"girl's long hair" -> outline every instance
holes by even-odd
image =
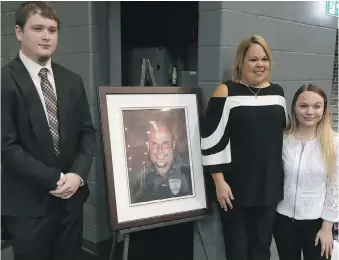
[[[296,103],[300,94],[306,91],[311,91],[318,94],[323,98],[324,102],[324,107],[323,116],[317,126],[316,135],[318,142],[319,140],[321,152],[324,163],[327,168],[329,174],[332,174],[336,166],[337,155],[336,147],[334,141],[334,136],[338,134],[333,131],[331,119],[331,114],[329,109],[328,100],[326,94],[323,89],[313,84],[305,84],[298,89],[295,94],[292,102],[291,111],[291,118],[290,122],[285,131],[287,135],[293,135],[297,129],[298,123],[296,116],[295,109]]]

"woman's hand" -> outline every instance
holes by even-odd
[[[325,252],[327,260],[332,254],[333,246],[333,238],[332,229],[324,228],[322,227],[318,232],[316,236],[315,242],[315,246],[317,246],[320,239],[321,247],[321,256],[323,256]]]
[[[231,200],[235,200],[234,199],[231,188],[230,187],[226,182],[227,181],[223,180],[221,181],[220,181],[215,184],[216,186],[216,191],[217,199],[221,207],[226,211],[227,211],[227,204],[232,210],[233,206]]]

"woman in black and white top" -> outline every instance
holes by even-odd
[[[216,189],[216,196],[221,208],[220,213],[222,224],[227,260],[269,260],[273,225],[277,204],[283,197],[283,179],[282,154],[283,130],[286,126],[288,120],[284,95],[282,87],[269,81],[272,59],[269,47],[265,40],[260,36],[254,35],[243,40],[238,47],[233,72],[233,79],[225,82],[217,87],[209,101],[202,125],[201,141],[204,171],[212,175]]]
[[[332,225],[339,220],[338,174],[338,156],[339,142],[338,135],[332,130],[327,96],[322,89],[312,84],[307,84],[299,88],[292,101],[291,122],[287,129],[283,144],[283,158],[285,178],[284,183],[284,200],[278,204],[276,221],[274,227],[274,233],[280,260],[301,260],[301,251],[305,260],[329,259],[333,245]]]

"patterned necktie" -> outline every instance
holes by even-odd
[[[54,148],[56,155],[59,155],[59,125],[58,118],[57,99],[55,93],[51,84],[48,79],[47,75],[48,69],[46,68],[42,68],[38,74],[41,78],[41,87],[44,97],[45,104],[47,112],[47,116],[52,137],[54,145]]]

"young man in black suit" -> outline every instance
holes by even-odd
[[[1,81],[1,121],[2,141],[1,145],[2,167],[2,215],[12,239],[15,260],[75,260],[80,258],[82,242],[83,205],[89,195],[86,179],[93,159],[95,148],[95,131],[93,126],[83,82],[80,76],[51,61],[51,57],[57,46],[60,22],[54,10],[47,2],[26,2],[21,4],[16,13],[16,37],[21,43],[21,48],[17,57],[2,68]]]

